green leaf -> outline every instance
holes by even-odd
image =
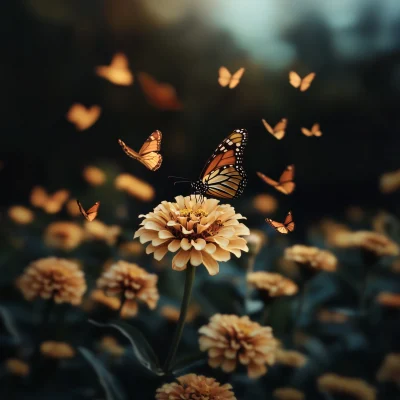
[[[4,326],[6,329],[11,335],[15,340],[18,344],[22,341],[21,336],[12,317],[10,312],[4,307],[0,305],[0,316],[3,321]]]
[[[106,400],[126,400],[127,398],[125,394],[114,376],[106,369],[102,363],[98,358],[94,356],[92,352],[84,347],[78,347],[79,351],[82,355],[91,365],[96,373],[99,379],[99,381],[105,392]]]
[[[125,322],[120,321],[116,321],[111,323],[105,324],[99,323],[93,320],[89,320],[90,323],[98,327],[107,328],[112,328],[116,329],[126,337],[129,341],[132,347],[133,352],[140,363],[147,369],[157,375],[160,376],[165,375],[161,368],[159,361],[151,346],[142,333],[136,328],[132,326]]]

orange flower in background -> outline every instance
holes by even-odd
[[[273,397],[277,400],[304,400],[306,395],[302,392],[298,390],[293,388],[285,387],[286,388],[281,388],[275,389],[273,393]]]
[[[151,212],[146,215],[140,215],[145,218],[141,223],[142,227],[136,232],[134,238],[139,238],[141,243],[151,242],[146,249],[147,254],[154,253],[155,260],[161,260],[169,252],[177,252],[172,261],[172,268],[179,271],[185,270],[189,262],[194,266],[204,265],[211,276],[219,272],[219,261],[228,261],[232,253],[239,257],[241,256],[241,251],[249,251],[245,240],[241,236],[250,234],[248,227],[238,221],[245,218],[240,214],[236,214],[234,208],[229,205],[220,205],[218,200],[204,198],[203,202],[197,202],[195,196],[178,196],[175,203],[164,201]]]
[[[121,303],[119,298],[107,296],[102,290],[98,289],[90,291],[90,295],[89,300],[84,303],[83,308],[85,311],[89,312],[93,310],[93,302],[98,303],[115,311],[119,309]]]
[[[64,204],[68,199],[70,194],[68,190],[64,189],[59,190],[51,194],[47,193],[43,187],[39,186],[35,186],[32,190],[30,196],[30,201],[33,206],[39,208],[43,209],[46,213],[50,214],[54,214],[59,212],[62,208]]]
[[[361,222],[365,216],[365,212],[364,211],[361,207],[357,206],[349,206],[346,210],[346,216],[348,220],[355,223],[357,222]]]
[[[85,235],[88,240],[97,240],[106,242],[110,247],[116,243],[117,239],[121,232],[121,228],[116,225],[107,226],[102,222],[96,219],[96,220],[89,222],[85,221],[84,225]]]
[[[100,116],[102,110],[100,106],[94,105],[88,108],[81,104],[75,102],[70,108],[66,116],[67,120],[75,126],[78,131],[83,131],[88,129],[96,123]]]
[[[125,54],[121,53],[116,53],[113,57],[110,66],[99,66],[95,68],[95,71],[98,76],[103,78],[107,80],[116,85],[125,86],[132,85],[134,81],[134,77],[132,73],[129,69],[128,59]]]
[[[47,247],[60,249],[65,251],[69,251],[73,250],[79,246],[84,239],[84,232],[82,228],[77,224],[72,222],[66,221],[60,221],[58,222],[54,222],[48,225],[44,233],[44,241]]]
[[[280,364],[288,366],[295,368],[300,368],[304,366],[307,362],[307,357],[303,354],[297,351],[292,350],[278,349],[277,348],[276,355],[276,364]]]
[[[114,337],[110,336],[105,336],[101,339],[100,344],[100,349],[116,357],[119,357],[123,355],[125,351],[125,348],[118,343],[118,342]]]
[[[99,186],[104,184],[106,180],[106,175],[103,170],[97,167],[93,166],[88,166],[86,167],[85,167],[82,174],[83,174],[83,178],[92,186]]]
[[[180,309],[176,307],[168,305],[161,307],[160,314],[169,321],[173,322],[177,322],[179,318],[180,313]],[[188,309],[186,317],[186,323],[191,322],[196,318],[200,311],[199,307],[195,305],[191,305]]]
[[[376,378],[379,382],[386,382],[388,381],[400,384],[400,353],[391,353],[387,354],[384,360],[377,373]]]
[[[349,316],[343,313],[326,309],[323,309],[319,311],[317,315],[317,319],[321,322],[326,323],[344,323],[348,321],[349,320]]]
[[[127,242],[121,243],[118,248],[118,250],[122,257],[126,258],[127,257],[134,256],[138,256],[144,253],[144,246],[139,243],[136,241],[129,241]]]
[[[360,379],[340,376],[332,373],[328,373],[319,377],[317,380],[318,387],[321,392],[336,393],[348,395],[360,400],[376,400],[376,389],[370,385],[366,382]]]
[[[277,342],[273,336],[271,327],[263,327],[257,323],[250,320],[247,316],[239,317],[235,315],[227,315],[217,314],[210,318],[210,322],[199,329],[199,342],[201,351],[207,351],[209,359],[208,363],[213,368],[221,367],[224,372],[229,373],[235,371],[238,363],[246,366],[249,378],[257,378],[267,373],[267,365],[273,365],[276,357]]]
[[[311,268],[317,271],[319,270],[331,272],[336,271],[337,267],[338,260],[331,252],[314,247],[312,247],[301,245],[295,245],[285,249],[284,257],[288,260],[293,261]]]
[[[58,359],[69,359],[75,357],[75,351],[72,346],[67,343],[63,342],[51,341],[46,341],[40,344],[40,350],[41,354],[49,358]]]
[[[15,223],[19,225],[27,225],[33,222],[34,218],[34,213],[29,209],[23,206],[22,206],[14,205],[16,206],[11,206],[8,210],[8,215],[11,220]]]
[[[383,193],[388,194],[392,193],[396,191],[400,188],[400,170],[396,170],[398,171],[389,172],[385,173],[380,177],[379,182],[380,191]]]
[[[400,294],[393,293],[387,292],[382,292],[377,296],[376,301],[383,306],[396,308],[400,308]]]
[[[229,384],[222,385],[213,378],[208,378],[202,375],[188,374],[177,378],[178,383],[174,382],[165,384],[160,388],[157,389],[156,394],[156,400],[193,400],[197,399],[212,400],[237,400],[232,390],[232,386]]]
[[[73,217],[76,217],[80,215],[80,212],[79,207],[77,203],[77,199],[70,199],[66,204],[66,209],[69,215]]]
[[[117,190],[120,190],[125,192],[129,195],[140,200],[145,202],[152,201],[155,196],[155,190],[151,185],[144,181],[137,178],[129,174],[125,173],[117,176],[115,180],[115,186]]]
[[[254,256],[258,254],[266,243],[267,242],[267,238],[265,234],[261,231],[256,229],[252,229],[246,239],[249,250],[249,254]]]
[[[258,194],[260,195],[256,195],[253,199],[253,207],[262,214],[271,214],[275,212],[277,210],[278,206],[278,202],[275,197],[272,196],[268,194]]]
[[[263,271],[260,271],[247,274],[247,281],[254,288],[261,291],[265,291],[269,297],[290,296],[296,294],[298,291],[298,287],[292,280],[288,279],[281,275],[277,273],[272,273]]]
[[[138,76],[139,81],[148,103],[157,108],[161,110],[181,110],[183,107],[182,103],[179,100],[175,88],[171,85],[167,83],[160,83],[153,77],[149,74],[144,72],[140,72]]]
[[[137,314],[138,308],[138,301],[145,303],[151,309],[155,309],[159,298],[157,286],[158,277],[154,274],[150,274],[135,264],[123,261],[119,261],[106,270],[97,281],[97,287],[105,291],[107,296],[120,296],[125,302],[122,312],[122,316],[133,316]]]
[[[82,297],[86,290],[86,284],[84,274],[79,268],[78,264],[64,259],[51,257],[36,260],[29,265],[21,276],[17,279],[17,286],[20,290],[25,298],[31,301],[38,297],[45,299],[52,299],[57,303],[69,303],[73,305],[79,305],[82,301]]]
[[[30,370],[30,366],[25,362],[16,358],[10,358],[5,361],[5,363],[6,369],[12,374],[17,376],[24,377],[28,375],[29,375]]]

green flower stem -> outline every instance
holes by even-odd
[[[169,373],[177,352],[184,328],[186,317],[191,296],[191,294],[195,276],[195,267],[190,264],[189,263],[186,269],[186,273],[184,291],[183,297],[181,305],[180,314],[179,318],[172,343],[166,360],[164,364],[163,370],[167,375]]]

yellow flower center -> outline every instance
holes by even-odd
[[[196,217],[201,218],[207,216],[208,214],[204,209],[200,208],[196,210],[194,210],[190,208],[184,208],[179,211],[180,216],[184,217],[188,217],[192,214],[194,214]]]

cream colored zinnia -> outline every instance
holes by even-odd
[[[258,290],[266,293],[269,297],[290,296],[296,294],[298,291],[298,286],[291,280],[281,275],[281,274],[262,271],[247,274],[247,282],[253,287]]]
[[[249,229],[243,224],[238,221],[245,218],[240,214],[236,214],[234,208],[229,205],[220,205],[218,200],[205,198],[203,202],[197,202],[195,196],[178,196],[175,203],[164,201],[147,215],[140,215],[145,219],[141,222],[142,227],[135,233],[135,238],[139,238],[141,243],[151,242],[146,249],[147,254],[154,253],[155,260],[160,260],[169,252],[177,252],[172,261],[172,268],[179,271],[185,270],[189,262],[194,266],[204,265],[210,274],[215,276],[219,271],[219,261],[228,261],[232,253],[239,257],[241,256],[241,251],[248,251],[245,239],[240,236],[249,235]]]
[[[202,375],[188,374],[177,378],[177,382],[169,383],[165,384],[156,391],[156,400],[237,400],[232,390],[232,386],[229,384],[222,385],[213,378],[208,378]]]
[[[338,261],[336,257],[331,252],[314,247],[307,246],[301,245],[295,245],[285,249],[285,253],[284,255],[286,259],[299,263],[316,270],[322,270],[332,272],[336,270]]]
[[[53,248],[60,249],[66,251],[71,251],[78,247],[82,242],[84,238],[84,232],[82,228],[77,224],[72,222],[66,221],[57,221],[49,224],[46,229],[44,235],[44,241],[47,246]]]
[[[217,314],[210,318],[210,322],[199,329],[200,338],[199,336],[200,351],[208,351],[209,365],[213,368],[221,367],[223,371],[228,373],[234,371],[239,363],[246,366],[249,378],[257,378],[263,375],[267,372],[267,365],[273,365],[276,357],[277,342],[273,336],[271,327],[264,327],[255,322],[251,321],[247,316],[239,317],[235,315],[225,315]]]

